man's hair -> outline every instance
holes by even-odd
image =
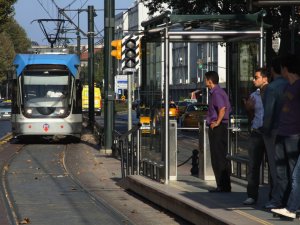
[[[287,68],[288,72],[298,74],[300,77],[300,61],[299,56],[298,56],[294,54],[288,54],[284,57],[283,57],[280,64],[282,68],[285,67]]]
[[[219,82],[219,76],[217,72],[213,71],[209,71],[205,73],[205,76],[207,80],[211,80],[213,83],[214,84],[218,84]]]
[[[281,59],[280,57],[276,57],[272,59],[271,66],[272,67],[276,74],[281,74],[281,65],[280,67],[281,63]]]
[[[262,77],[266,77],[269,78],[269,74],[267,69],[265,68],[260,68],[256,69],[255,74],[256,72],[260,72],[260,73]]]

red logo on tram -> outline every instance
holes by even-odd
[[[43,129],[46,133],[48,131],[50,126],[48,125],[50,124],[45,124],[43,125]]]

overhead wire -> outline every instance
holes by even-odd
[[[45,11],[51,19],[53,19],[49,12],[40,1],[41,0],[38,0],[38,2],[40,5]]]

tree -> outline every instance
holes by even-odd
[[[15,55],[13,44],[9,36],[6,32],[2,32],[1,34],[0,32],[0,44],[1,42],[0,49],[0,83],[3,83],[4,80],[6,80],[8,72],[12,69],[10,67],[12,64],[12,62]]]
[[[5,31],[9,36],[13,44],[15,52],[18,53],[24,53],[28,52],[29,47],[30,49],[31,44],[30,40],[29,40],[25,31],[13,18],[10,18],[4,26],[4,29]]]
[[[17,0],[0,0],[0,59],[0,85],[6,82],[7,76],[9,72],[11,72],[12,63],[16,53],[26,53],[31,44],[30,41],[27,37],[25,32],[23,28],[19,26],[19,24],[12,18],[14,11],[13,5]],[[1,85],[0,88],[1,90]]]
[[[0,32],[2,32],[3,26],[12,15],[13,15],[14,9],[13,4],[18,0],[0,0]]]
[[[278,55],[283,55],[290,51],[291,51],[291,44],[294,39],[295,47],[295,52],[299,52],[299,45],[298,30],[292,27],[291,21],[295,21],[296,25],[299,22],[300,18],[297,7],[291,6],[274,6],[272,7],[266,7],[267,15],[265,19],[265,22],[272,25],[272,29],[268,30],[267,35],[267,49],[266,53],[269,60],[276,54],[272,48],[272,38],[278,37],[281,39],[279,51]],[[152,15],[156,12],[162,12],[166,10],[165,4],[169,5],[168,9],[170,8],[178,14],[223,14],[248,13],[245,0],[193,0],[189,1],[173,0],[141,0],[149,9],[149,14]],[[261,10],[261,8],[255,8],[254,12]],[[296,12],[292,11],[296,8]],[[293,33],[295,36],[291,37]]]

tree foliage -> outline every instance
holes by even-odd
[[[0,0],[0,59],[0,84],[2,84],[6,81],[7,75],[11,69],[12,63],[16,53],[26,53],[31,44],[30,41],[27,37],[26,33],[22,27],[13,19],[14,8],[13,5],[17,0]]]
[[[29,40],[25,31],[15,20],[15,19],[12,18],[8,20],[4,27],[5,33],[6,31],[10,38],[13,43],[15,52],[18,53],[25,53],[29,50],[27,49],[30,48],[31,44],[30,40]]]
[[[6,79],[8,72],[11,68],[10,67],[12,63],[13,59],[15,55],[13,44],[9,36],[6,32],[2,32],[1,34],[0,32],[0,44],[1,42],[0,51],[0,83],[1,83]]]
[[[0,0],[0,32],[4,31],[3,30],[3,26],[12,15],[14,11],[14,9],[13,4],[18,0]]]
[[[178,0],[141,0],[149,9],[149,14],[152,15],[157,12],[162,12],[166,10],[166,5],[168,5],[167,10],[172,9],[173,13],[182,14],[233,14],[240,13],[238,14],[250,13],[247,9],[246,2],[245,0],[190,0],[186,1]],[[267,15],[264,21],[269,24],[272,25],[272,29],[268,30],[267,35],[267,58],[270,58],[276,54],[272,48],[272,40],[276,37],[280,37],[281,39],[279,51],[278,55],[283,55],[290,51],[291,51],[291,40],[294,40],[295,46],[295,53],[299,49],[298,32],[297,28],[291,26],[291,21],[295,20],[295,24],[299,24],[299,11],[297,7],[289,6],[275,6],[271,7],[266,7]],[[255,8],[253,11],[255,12],[261,10],[261,8]],[[291,37],[293,33],[295,36]],[[295,9],[295,12],[292,11]]]

